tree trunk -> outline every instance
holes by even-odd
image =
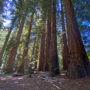
[[[31,31],[32,27],[33,17],[34,14],[32,14],[30,24],[27,37],[26,40],[26,41],[23,54],[21,61],[22,61],[18,71],[20,73],[24,73],[25,66],[25,62],[28,52],[28,47],[30,40]]]
[[[39,70],[40,71],[44,71],[44,62],[45,58],[44,60],[45,56],[45,53],[44,55],[45,49],[45,29],[43,29],[41,39],[40,54],[39,65],[38,71]]]
[[[49,63],[51,62],[49,60],[50,59],[50,41],[51,41],[51,6],[49,7],[49,9],[48,9],[48,21],[47,21],[47,31],[46,31],[46,44],[45,44],[45,65],[44,65],[44,69],[45,71],[49,71],[50,69],[49,69],[50,67],[49,67]],[[51,5],[51,4],[50,4]]]
[[[62,25],[62,29],[63,33],[62,38],[63,36],[63,70],[67,70],[68,68],[68,49],[67,42],[66,33],[65,26],[64,17],[64,13],[63,0],[61,0],[61,13]]]
[[[68,73],[69,77],[73,78],[77,78],[87,76],[85,75],[90,75],[90,64],[84,48],[84,46],[82,42],[78,26],[75,15],[74,10],[72,3],[72,1],[70,0],[64,0],[65,9],[66,13],[67,30],[68,36],[68,42],[69,56],[69,62]]]
[[[17,44],[13,46],[10,52],[10,55],[8,64],[6,70],[7,73],[12,72],[13,72],[14,67],[13,69],[14,65],[14,63],[17,52],[17,51],[19,44],[21,35],[23,30],[25,20],[26,18],[27,12],[26,10],[25,17],[24,15],[21,21],[20,27],[16,37]]]
[[[0,53],[0,67],[2,63],[2,58],[7,45],[9,39],[13,28],[14,26],[14,24],[17,18],[15,17],[12,23],[12,25],[9,30],[5,40],[4,44]]]
[[[56,26],[56,0],[53,0],[53,6],[52,19],[52,25],[51,38],[51,42],[50,55],[50,60],[51,66],[50,64],[51,74],[52,76],[60,74],[59,73],[59,64],[57,50],[57,39]]]

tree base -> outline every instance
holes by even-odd
[[[24,70],[19,69],[17,72],[20,73],[24,73]]]
[[[60,74],[59,67],[52,67],[51,70],[51,76],[59,75]]]
[[[88,76],[90,76],[90,64],[89,62],[86,66],[87,77]]]
[[[7,68],[9,69],[5,69],[5,74],[12,73],[16,72],[12,69]]]
[[[70,63],[68,67],[68,72],[67,73],[68,77],[76,79],[77,78],[81,78],[86,76],[87,75],[85,69],[85,68],[80,65],[75,63],[76,62],[70,62]]]

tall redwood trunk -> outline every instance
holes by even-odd
[[[67,42],[66,33],[65,26],[64,17],[64,13],[63,0],[61,0],[61,16],[62,24],[62,28],[63,36],[62,34],[63,40],[63,70],[67,70],[68,68],[68,49]]]
[[[69,56],[69,62],[68,73],[69,77],[74,78],[84,77],[86,75],[90,75],[90,64],[84,48],[84,46],[82,42],[78,26],[75,15],[74,10],[72,3],[72,0],[64,0],[65,9],[66,13],[67,30],[68,36],[68,42]]]
[[[14,26],[14,24],[17,18],[15,17],[12,23],[12,25],[9,30],[7,35],[3,46],[0,53],[0,67],[2,63],[2,58],[7,45],[9,39],[13,28]]]
[[[17,52],[17,51],[19,44],[20,39],[23,29],[25,20],[26,18],[27,12],[26,10],[25,17],[24,15],[21,21],[20,27],[16,37],[16,41],[18,42],[16,46],[15,44],[12,48],[10,52],[10,56],[6,70],[7,73],[12,72],[14,68],[14,63]]]
[[[18,71],[20,73],[24,73],[25,66],[25,62],[28,52],[28,47],[30,40],[31,31],[32,27],[33,17],[34,14],[32,14],[30,24],[27,37],[26,40],[26,41],[23,54],[21,61],[22,61]]]
[[[52,76],[55,75],[59,74],[59,63],[58,59],[57,46],[57,35],[56,31],[57,33],[56,26],[56,0],[53,0],[53,6],[52,19],[52,25],[51,38],[51,42],[50,55],[50,59],[51,67],[50,65],[51,70],[51,74]]]
[[[51,35],[51,6],[49,6],[48,15],[47,28],[46,34],[46,38],[45,51],[45,62],[44,69],[45,71],[49,71],[50,70],[49,67],[50,60],[49,62],[50,56],[50,47]],[[50,5],[51,5],[51,4],[50,3]]]
[[[44,66],[45,58],[44,60],[45,56],[45,53],[44,55],[45,49],[45,29],[43,29],[42,33],[41,40],[40,53],[39,66],[38,70],[40,71],[44,71]]]

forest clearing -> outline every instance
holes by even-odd
[[[0,0],[0,90],[90,90],[90,1],[88,0]]]

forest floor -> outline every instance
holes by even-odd
[[[61,75],[54,77],[50,77],[48,73],[44,72],[39,72],[38,74],[34,74],[30,77],[29,75],[18,76],[16,77],[11,74],[0,74],[0,90],[90,90],[90,77],[86,77],[81,79],[72,80],[68,78],[62,73]]]

